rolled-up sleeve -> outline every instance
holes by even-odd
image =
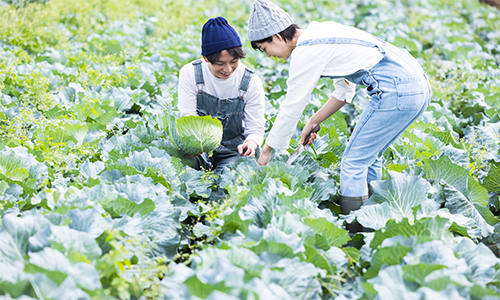
[[[356,85],[353,83],[347,81],[343,78],[339,78],[341,79],[335,79],[334,82],[335,89],[333,93],[332,92],[332,96],[341,101],[346,101],[347,103],[351,103],[355,93]]]

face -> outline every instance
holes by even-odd
[[[239,58],[234,58],[226,49],[221,52],[220,58],[215,63],[210,63],[206,57],[203,57],[208,64],[208,66],[212,74],[217,78],[223,79],[227,79],[231,77],[231,76],[239,65]]]
[[[274,35],[271,42],[266,42],[258,44],[256,45],[269,57],[278,57],[282,59],[287,60],[291,55],[291,53],[293,49],[288,43],[286,43],[284,39],[275,35]]]

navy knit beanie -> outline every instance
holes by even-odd
[[[227,49],[235,47],[242,46],[240,38],[237,32],[228,24],[227,20],[222,17],[216,17],[208,20],[204,25],[202,29],[202,55],[205,56]]]

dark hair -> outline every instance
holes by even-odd
[[[300,27],[295,24],[291,25],[281,32],[279,34],[285,41],[285,42],[293,40],[293,38]],[[253,41],[252,40],[251,45],[254,50],[258,50],[262,52],[261,48],[256,44],[261,44],[267,42],[269,43],[272,42],[272,36],[257,41]]]
[[[242,59],[245,58],[246,55],[241,46],[237,46],[239,47],[235,47],[227,49],[226,49],[230,55],[234,58]],[[206,57],[211,64],[215,64],[219,59],[222,51],[220,51],[207,55]]]

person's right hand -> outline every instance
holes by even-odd
[[[271,151],[274,149],[272,148],[266,144],[265,144],[258,160],[258,164],[262,166],[266,165],[267,164],[269,160],[271,155]]]
[[[318,133],[316,132],[312,132],[314,128],[315,128],[319,125],[318,124],[312,123],[309,121],[304,127],[301,136],[301,142],[300,140],[301,145],[304,145],[304,143],[308,135],[310,135],[307,145],[311,145],[316,138],[318,137]]]

